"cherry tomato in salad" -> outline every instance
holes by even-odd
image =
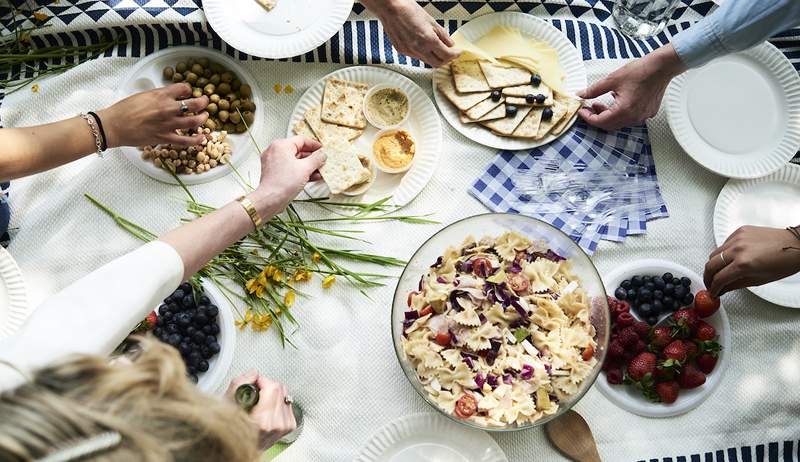
[[[455,414],[459,417],[465,419],[470,417],[476,413],[478,405],[476,398],[470,394],[465,394],[456,401],[455,408]]]
[[[448,332],[445,332],[436,334],[435,339],[438,344],[442,346],[449,346],[451,341],[451,336]]]
[[[491,274],[493,268],[491,262],[487,259],[482,257],[478,257],[473,260],[472,264],[473,268],[473,272],[479,275],[485,276]]]
[[[705,318],[714,314],[720,308],[720,299],[712,297],[707,290],[701,290],[696,294],[694,304],[695,302],[695,310],[700,317]]]
[[[511,286],[512,290],[518,293],[524,292],[528,290],[530,282],[526,276],[522,274],[515,274],[508,277],[510,288]]]
[[[433,311],[433,310],[432,306],[429,305],[425,307],[420,311],[420,317],[425,316],[432,313]]]
[[[594,346],[590,345],[589,346],[585,348],[582,352],[581,356],[584,361],[590,361],[594,355],[595,349],[594,351]]]
[[[412,302],[413,296],[417,294],[417,292],[415,291],[413,291],[409,293],[407,299],[407,306],[410,307],[412,306]]]

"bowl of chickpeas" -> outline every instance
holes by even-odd
[[[127,158],[140,170],[147,175],[163,182],[177,184],[173,172],[185,184],[197,184],[213,181],[228,174],[256,149],[251,139],[262,140],[265,115],[257,103],[262,101],[260,90],[251,74],[241,65],[226,55],[211,49],[195,47],[177,47],[166,49],[148,56],[136,64],[118,90],[120,98],[136,93],[176,83],[185,83],[191,86],[191,95],[187,98],[208,97],[208,103],[204,110],[210,115],[202,127],[181,132],[185,134],[202,134],[206,138],[201,144],[187,147],[167,144],[154,145],[135,148],[122,148]]]

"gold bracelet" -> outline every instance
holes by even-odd
[[[236,199],[242,206],[252,221],[256,228],[260,227],[262,223],[262,220],[258,212],[255,208],[253,204],[247,196],[242,196]]]

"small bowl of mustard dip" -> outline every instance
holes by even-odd
[[[373,143],[373,158],[378,169],[386,173],[395,174],[404,172],[410,169],[413,163],[416,152],[416,142],[408,131],[396,128],[382,130],[378,132]]]
[[[392,127],[397,127],[406,121],[409,115],[410,107],[409,99],[406,93],[399,88],[386,85],[375,85],[368,92],[364,100],[364,114],[370,124],[380,129],[384,129]]]

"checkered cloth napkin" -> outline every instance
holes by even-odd
[[[617,242],[624,242],[628,235],[646,234],[647,221],[668,216],[668,211],[660,192],[646,126],[629,127],[613,133],[602,131],[579,122],[564,135],[547,145],[527,151],[501,151],[468,191],[492,211],[524,214],[544,220],[565,232],[590,254],[594,253],[601,239]],[[595,210],[568,210],[559,198],[542,195],[531,196],[529,190],[520,187],[517,179],[528,170],[537,172],[537,162],[562,165],[562,172],[590,170],[606,170],[610,172],[638,172],[629,176],[631,182],[637,181],[645,189],[635,203],[623,204],[623,200],[616,201],[618,211],[598,222],[597,216],[602,213],[600,206]]]

